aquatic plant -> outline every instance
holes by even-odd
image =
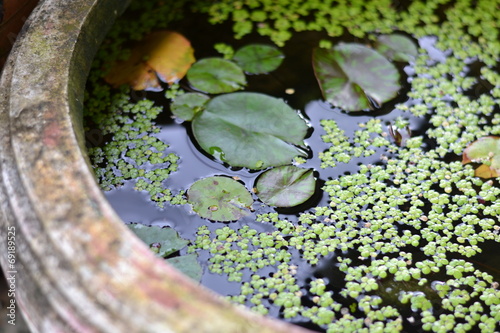
[[[185,255],[179,256],[175,255],[178,251],[184,248],[189,242],[188,240],[182,239],[174,229],[170,228],[162,228],[151,226],[145,226],[141,224],[129,224],[128,226],[135,235],[149,246],[152,251],[158,256],[166,259],[166,261],[194,280],[199,281],[202,275],[202,268],[198,261],[196,254]]]
[[[366,109],[373,108],[372,104],[379,106],[395,97],[400,88],[399,81],[400,76],[396,67],[382,55],[373,49],[357,43],[340,43],[331,49],[319,48],[315,49],[313,55],[313,64],[316,77],[326,100],[332,104],[348,111],[359,111]]]

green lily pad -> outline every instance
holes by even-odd
[[[237,65],[231,61],[220,58],[206,58],[197,62],[188,70],[187,75],[188,80],[195,89],[212,94],[218,94],[232,92],[242,89],[246,84],[246,79],[243,70]]]
[[[235,221],[249,214],[253,200],[249,191],[239,182],[231,178],[219,176],[215,176],[199,180],[192,184],[187,192],[188,202],[192,205],[193,211],[202,217],[215,221]]]
[[[194,281],[200,281],[202,276],[202,268],[198,261],[197,254],[186,254],[186,255],[169,258],[166,261],[187,276],[191,277]]]
[[[233,59],[246,73],[257,74],[269,73],[279,67],[283,60],[284,56],[280,50],[273,46],[262,44],[249,44],[237,50],[233,57]]]
[[[400,34],[392,34],[388,35],[381,35],[377,37],[376,45],[375,46],[378,52],[379,52],[388,58],[395,61],[399,61],[408,62],[414,59],[418,55],[418,51],[416,46],[414,42],[408,37]]]
[[[261,174],[256,182],[257,195],[261,201],[271,206],[282,207],[293,207],[303,203],[309,199],[315,193],[316,181],[314,177],[312,169],[304,169],[291,165],[287,165],[271,169]]]
[[[204,105],[208,102],[209,98],[208,96],[200,93],[185,93],[175,98],[171,105],[171,110],[175,117],[188,121],[191,121],[196,113],[201,111],[204,109]]]
[[[462,163],[465,164],[473,162],[478,163],[482,163],[482,165],[475,170],[475,176],[483,178],[492,178],[500,176],[500,137],[494,136],[485,136],[473,142],[464,150],[463,155]]]
[[[189,241],[179,237],[178,233],[174,229],[167,227],[157,227],[153,226],[149,227],[141,224],[131,224],[127,226],[136,236],[149,246],[151,250],[159,256],[165,258],[181,249],[187,245]],[[166,260],[180,271],[198,282],[201,278],[202,269],[195,255],[191,255],[175,256]]]
[[[341,43],[331,49],[316,48],[313,55],[313,63],[315,75],[318,81],[324,97],[328,102],[347,111],[358,111],[372,107],[371,101],[379,105],[395,97],[400,88],[399,79],[400,75],[395,66],[379,53],[365,46],[354,43]]]
[[[188,241],[180,238],[178,234],[174,229],[170,228],[151,227],[145,226],[141,224],[130,224],[129,227],[136,235],[139,238],[149,246],[155,243],[155,253],[162,257],[166,257],[171,254],[179,250],[188,244]]]
[[[283,100],[259,93],[239,92],[215,97],[207,103],[205,110],[194,118],[192,125],[193,133],[195,138],[203,150],[212,155],[219,154],[220,159],[232,166],[253,169],[261,169],[273,166],[289,164],[294,157],[307,155],[294,145],[303,145],[303,140],[308,130],[308,126],[298,113],[287,105]]]

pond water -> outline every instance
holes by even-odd
[[[118,132],[92,125],[102,123],[95,115],[113,105],[104,98],[127,99],[116,108],[124,118],[109,117],[109,123],[135,124],[138,115],[128,116],[123,105],[133,105],[147,98],[164,110],[153,121],[157,127],[156,133],[147,134],[170,146],[163,153],[179,155],[178,167],[161,183],[175,194],[188,189],[195,180],[214,175],[236,177],[251,190],[260,172],[227,166],[202,152],[193,137],[188,123],[173,119],[165,92],[123,92],[106,89],[97,69],[91,75],[86,104],[89,142],[97,173],[108,199],[124,222],[174,228],[181,237],[191,241],[191,245],[180,250],[178,254],[196,253],[203,270],[201,284],[255,310],[319,331],[420,331],[493,331],[499,329],[500,297],[498,286],[500,272],[495,266],[500,248],[499,223],[500,207],[496,198],[500,195],[499,179],[484,180],[474,176],[476,164],[461,165],[462,152],[469,142],[487,135],[499,135],[499,64],[486,64],[496,53],[481,55],[471,51],[462,56],[463,44],[454,45],[443,40],[454,26],[458,19],[452,12],[462,10],[474,17],[465,1],[430,2],[423,8],[416,3],[400,9],[392,29],[411,36],[420,49],[417,59],[408,63],[397,63],[401,86],[397,96],[374,111],[348,113],[324,101],[311,65],[311,52],[322,40],[367,43],[369,39],[346,32],[334,38],[322,31],[295,32],[281,49],[286,58],[277,70],[265,75],[247,75],[248,83],[244,91],[259,92],[281,98],[307,120],[311,128],[305,140],[310,155],[300,167],[314,169],[318,184],[316,194],[304,204],[291,208],[274,208],[255,201],[252,214],[234,222],[227,223],[208,221],[193,213],[190,204],[155,203],[147,190],[135,190],[137,179],[121,179],[113,184],[102,169],[117,162],[95,153],[97,147],[105,147]],[[196,59],[219,56],[212,45],[225,42],[235,49],[256,42],[270,44],[269,38],[253,33],[235,40],[230,22],[212,26],[205,14],[196,13],[165,26],[186,36],[194,46]],[[406,146],[398,146],[388,130],[392,126],[403,133],[407,125],[416,141]],[[347,146],[348,161],[339,161],[333,144],[337,138]],[[153,1],[141,9],[135,4],[125,18],[159,4]],[[365,1],[365,22],[369,22],[373,3]],[[336,14],[357,10],[355,6],[338,6]],[[425,15],[420,20],[405,16],[405,11]],[[470,45],[485,43],[480,35],[471,39]],[[221,3],[212,7],[213,12],[229,10]],[[371,153],[355,157],[356,147]],[[189,83],[183,78],[179,87],[189,90]],[[478,12],[484,9],[479,2],[471,6]],[[376,139],[385,140],[379,147],[372,145]],[[97,59],[95,68],[101,68],[103,59]],[[375,25],[371,28],[379,34],[382,29]],[[119,155],[130,162],[124,151]],[[150,163],[147,170],[157,167]],[[241,7],[251,6],[242,1]]]

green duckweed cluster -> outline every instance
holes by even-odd
[[[91,115],[97,127],[93,131],[98,131],[100,138],[111,134],[114,139],[101,146],[88,147],[88,152],[92,159],[95,173],[103,190],[107,191],[123,185],[126,180],[137,179],[135,186],[136,190],[149,192],[150,198],[161,206],[164,202],[181,203],[185,201],[180,194],[173,196],[170,190],[164,186],[163,182],[167,179],[170,173],[177,170],[178,156],[173,153],[166,153],[168,146],[154,135],[160,131],[154,125],[153,121],[161,111],[160,107],[155,107],[150,100],[142,100],[131,103],[126,92],[113,95],[110,99],[110,104],[105,107],[110,114],[103,112],[97,112]],[[87,105],[92,108],[91,103],[95,100],[89,100]],[[99,108],[93,108],[94,112]]]
[[[383,127],[380,119],[373,118],[366,123],[359,123],[359,130],[355,131],[353,139],[349,139],[336,121],[331,119],[323,119],[320,123],[326,133],[322,138],[323,141],[330,144],[329,149],[323,152],[319,152],[318,157],[322,160],[321,168],[334,167],[340,162],[348,163],[354,158],[374,156],[376,149],[383,147],[389,151],[395,151],[398,149],[397,145],[391,144],[389,136]],[[395,131],[405,131],[408,125],[407,121],[399,117],[396,120],[393,126]],[[420,147],[422,143],[422,137],[413,137],[405,140],[404,145],[411,147]]]
[[[203,10],[209,13],[211,23],[218,23],[226,21],[233,21],[233,29],[236,38],[240,38],[255,31],[264,36],[268,36],[271,40],[279,46],[283,46],[286,41],[291,38],[294,32],[307,31],[326,31],[329,37],[337,37],[347,32],[356,37],[363,38],[368,31],[377,31],[383,33],[387,33],[393,30],[394,21],[397,17],[397,6],[393,6],[392,1],[336,1],[332,0],[326,1],[297,1],[291,0],[269,1],[249,0],[237,1],[223,0],[214,4],[207,2]]]
[[[190,8],[209,14],[211,23],[232,22],[236,39],[256,31],[281,46],[297,31],[324,31],[330,37],[348,35],[357,38],[373,38],[377,33],[406,32],[417,38],[432,35],[438,36],[433,46],[447,56],[437,61],[422,48],[414,62],[409,95],[415,103],[395,105],[405,116],[394,121],[393,128],[403,131],[412,117],[427,119],[430,127],[421,136],[410,138],[401,146],[394,143],[382,122],[375,118],[360,125],[352,137],[343,132],[342,125],[329,118],[322,121],[323,139],[329,148],[317,156],[326,170],[357,157],[380,157],[378,164],[354,166],[350,174],[326,181],[323,189],[329,196],[329,205],[300,214],[297,221],[287,220],[274,213],[258,215],[257,221],[275,228],[269,232],[260,232],[248,226],[237,229],[224,224],[217,228],[200,227],[188,252],[209,254],[208,271],[227,276],[229,281],[241,283],[240,292],[228,297],[234,302],[247,305],[257,312],[281,317],[292,322],[310,321],[315,328],[330,332],[396,332],[415,327],[434,332],[498,331],[500,319],[500,294],[498,276],[480,261],[487,248],[499,249],[500,237],[500,187],[497,179],[485,180],[474,177],[474,165],[461,165],[461,154],[467,144],[485,135],[500,135],[500,75],[498,71],[500,1],[379,1],[222,0],[217,2],[197,1]],[[161,110],[145,99],[131,100],[127,90],[113,91],[100,83],[98,74],[93,74],[86,104],[87,114],[103,133],[114,138],[109,144],[89,149],[96,173],[104,189],[120,186],[124,180],[139,177],[137,188],[149,191],[153,200],[183,203],[182,198],[171,194],[163,182],[177,166],[177,155],[166,154],[167,146],[155,136],[154,118]],[[95,65],[98,70],[103,67],[102,59],[116,58],[125,37],[137,39],[153,27],[169,25],[181,2],[163,7],[152,1],[144,3],[144,20],[122,22],[112,32]],[[479,74],[468,75],[470,64],[480,64]],[[218,46],[222,53],[231,51]]]

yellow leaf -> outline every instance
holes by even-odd
[[[462,164],[473,163],[483,163],[475,171],[475,176],[487,179],[500,176],[500,137],[496,136],[485,136],[469,144],[463,152]]]
[[[479,166],[475,171],[475,176],[478,177],[486,179],[497,177],[499,177],[500,176],[499,172],[500,170],[499,170],[483,164],[484,165]]]
[[[176,32],[170,31],[157,31],[148,35],[141,41],[136,44],[127,60],[116,62],[105,77],[106,82],[116,87],[125,84],[129,84],[133,90],[161,90],[159,79],[164,82],[171,84],[184,77],[188,70],[195,61],[194,55],[194,51],[189,41],[182,35]]]

